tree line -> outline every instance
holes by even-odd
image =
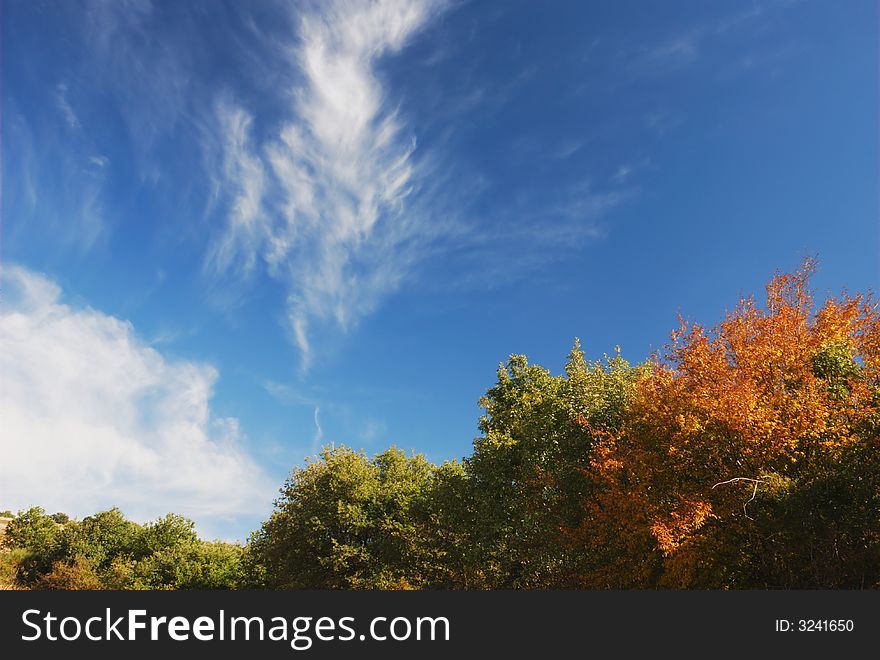
[[[471,456],[438,465],[393,447],[373,457],[345,446],[331,447],[290,474],[270,516],[243,546],[199,541],[189,521],[172,515],[140,527],[113,509],[79,522],[59,521],[36,509],[20,513],[7,527],[5,544],[14,550],[15,580],[18,585],[47,588],[489,589],[574,588],[877,588],[880,584],[880,318],[873,296],[845,293],[817,304],[808,285],[816,263],[808,259],[797,272],[773,276],[762,304],[747,296],[712,329],[682,318],[669,343],[643,364],[631,365],[618,353],[589,362],[577,341],[560,376],[516,354],[498,368],[497,381],[481,399],[483,413]]]
[[[174,513],[142,525],[129,520],[116,508],[87,517],[81,521],[72,520],[64,513],[47,514],[42,508],[34,507],[15,516],[8,524],[3,541],[8,552],[0,554],[0,581],[13,588],[60,589],[230,589],[242,585],[242,547],[236,544],[203,541],[196,535],[193,522]]]

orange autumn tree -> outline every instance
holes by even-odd
[[[877,461],[880,370],[880,318],[871,296],[844,294],[817,307],[808,286],[816,262],[807,259],[796,273],[775,275],[767,286],[764,307],[747,297],[713,330],[685,320],[639,382],[629,416],[620,433],[605,437],[594,452],[592,472],[603,491],[589,503],[579,539],[607,549],[606,562],[583,580],[587,586],[747,587],[800,586],[859,586],[859,581],[880,581],[880,465]]]

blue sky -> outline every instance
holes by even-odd
[[[880,276],[878,214],[878,14],[872,1],[638,2],[445,2],[441,0],[286,2],[35,1],[5,0],[2,11],[2,307],[0,311],[0,411],[3,417],[0,509],[40,505],[81,515],[116,504],[140,520],[174,510],[192,516],[205,534],[242,539],[264,519],[286,474],[326,442],[346,443],[373,453],[393,443],[438,461],[466,455],[477,432],[478,398],[494,381],[496,366],[514,352],[559,372],[575,335],[594,359],[620,345],[625,357],[639,362],[665,342],[678,314],[711,323],[778,269],[793,269],[805,255],[819,255],[818,293],[876,288]]]

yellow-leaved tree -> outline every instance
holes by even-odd
[[[668,346],[654,358],[638,382],[629,413],[619,433],[606,434],[594,451],[591,472],[602,489],[584,505],[588,514],[577,535],[579,541],[604,548],[608,559],[582,580],[586,586],[749,587],[870,587],[880,581],[880,467],[877,457],[880,371],[880,317],[871,295],[840,295],[817,306],[808,285],[816,263],[809,258],[796,273],[775,275],[767,286],[764,306],[748,296],[712,330],[683,320]]]

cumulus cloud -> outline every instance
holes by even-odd
[[[209,406],[218,371],[208,365],[169,359],[139,340],[131,324],[90,308],[78,308],[62,303],[60,287],[45,277],[19,267],[5,267],[0,318],[0,507],[15,509],[37,505],[82,516],[115,505],[135,519],[149,519],[173,510],[194,518],[204,534],[232,528],[240,516],[251,519],[268,511],[274,486],[241,446],[242,436],[237,419],[214,417]]]
[[[414,154],[416,143],[387,94],[377,70],[379,58],[399,51],[442,7],[435,0],[382,0],[361,3],[335,2],[316,4],[314,10],[299,17],[299,41],[286,58],[299,74],[295,88],[290,90],[289,116],[276,135],[257,145],[250,145],[250,117],[245,111],[224,104],[219,113],[226,135],[224,177],[233,190],[231,210],[224,230],[215,242],[208,260],[221,271],[249,270],[260,257],[271,274],[288,286],[287,316],[291,338],[301,351],[303,368],[308,367],[312,351],[311,337],[317,325],[348,329],[398,285],[412,258],[413,245],[432,229],[429,220],[414,209],[409,200],[420,179]],[[271,172],[277,206],[266,213],[266,171]]]

